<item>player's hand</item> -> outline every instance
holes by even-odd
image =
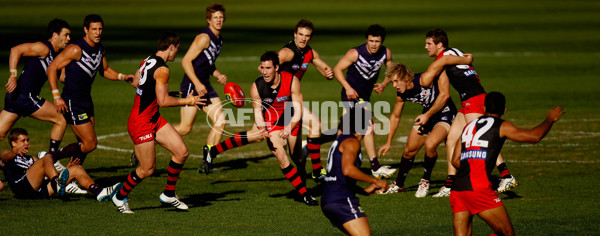
[[[21,147],[16,149],[14,152],[15,153],[21,156],[22,156],[28,153],[29,151],[29,149],[30,145],[24,145]]]
[[[7,93],[10,93],[14,91],[17,85],[17,77],[9,77],[7,84],[5,86]]]
[[[195,85],[195,88],[199,96],[203,96],[208,93],[207,89],[206,88],[203,84],[198,84],[200,85]]]
[[[62,114],[68,112],[68,109],[64,101],[61,97],[54,99],[54,105],[56,106],[57,112]]]
[[[269,133],[266,129],[265,127],[257,127],[258,129],[259,135],[261,135],[264,139],[269,138],[270,138],[270,134]]]
[[[123,77],[123,79],[125,82],[132,83],[134,79],[134,75],[128,74],[124,74]]]
[[[334,78],[334,74],[332,69],[328,66],[324,68],[325,74],[327,76],[325,76],[328,80],[332,80]]]
[[[547,119],[553,122],[559,121],[558,120],[565,112],[563,111],[563,107],[559,106],[557,106],[550,110],[547,115]]]
[[[347,98],[351,100],[355,100],[359,98],[359,95],[358,94],[354,89],[350,88],[351,89],[346,89],[346,94]]]
[[[385,156],[390,149],[391,148],[391,144],[389,143],[385,143],[384,145],[379,148],[378,152],[378,156],[381,157],[381,156]]]
[[[429,120],[429,116],[425,114],[420,114],[422,115],[417,116],[414,121],[416,125],[420,125],[421,126],[425,125],[428,121]]]
[[[225,85],[227,82],[227,76],[222,74],[218,76],[217,77],[217,81],[221,84]]]
[[[285,127],[282,131],[281,133],[280,131],[279,137],[283,139],[287,139],[289,136],[291,132],[288,127]]]
[[[374,84],[375,86],[373,90],[378,94],[382,94],[384,90],[385,86],[384,86],[380,83],[376,83]]]
[[[377,178],[376,183],[372,184],[368,187],[364,189],[367,193],[371,194],[376,192],[380,192],[381,193],[387,191],[389,187],[387,181],[378,179]]]
[[[71,157],[69,162],[66,167],[66,168],[70,168],[70,167],[79,165],[81,164],[81,160],[79,158],[75,158]]]
[[[471,63],[469,64],[472,64],[474,59],[473,54],[470,54],[466,53],[462,55],[464,56],[463,57],[467,58],[471,60]]]

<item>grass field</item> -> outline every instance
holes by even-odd
[[[475,54],[475,66],[487,91],[501,91],[506,95],[508,111],[505,118],[522,127],[533,127],[541,122],[550,108],[560,104],[567,112],[541,143],[532,145],[507,141],[502,154],[521,185],[507,194],[501,194],[518,235],[597,235],[599,231],[600,205],[596,199],[599,192],[594,184],[600,182],[600,82],[600,18],[598,1],[440,1],[414,2],[405,1],[309,0],[302,3],[234,0],[224,2],[227,9],[227,20],[222,34],[226,41],[216,67],[247,90],[258,75],[258,58],[265,50],[277,50],[292,38],[293,27],[300,18],[310,19],[316,27],[311,45],[331,67],[347,50],[364,42],[364,32],[370,24],[379,23],[388,29],[388,35],[384,45],[391,49],[395,61],[403,62],[418,72],[423,71],[431,61],[424,49],[424,33],[439,26],[448,32],[451,46]],[[205,176],[197,173],[208,128],[205,115],[199,114],[193,132],[184,138],[191,153],[177,186],[178,196],[191,207],[188,213],[161,207],[158,197],[164,187],[169,156],[164,149],[158,148],[157,171],[129,194],[134,215],[121,215],[110,202],[99,203],[91,196],[72,196],[70,200],[16,200],[8,186],[0,194],[0,231],[2,235],[75,234],[319,235],[342,234],[331,226],[318,207],[308,207],[293,200],[293,187],[282,175],[275,158],[270,155],[264,142],[226,152],[216,160],[217,167],[227,169],[228,173]],[[162,30],[171,29],[183,36],[178,61],[171,64],[170,90],[178,89],[183,73],[179,63],[196,33],[205,27],[204,10],[209,1],[39,1],[0,1],[0,43],[0,75],[9,75],[7,61],[11,47],[20,43],[44,39],[45,25],[55,17],[66,19],[73,28],[72,41],[82,36],[81,24],[85,15],[95,13],[102,15],[105,21],[103,42],[107,48],[110,66],[122,72],[134,73],[143,58],[155,51],[155,40]],[[126,123],[133,102],[134,90],[125,83],[108,81],[98,76],[93,88],[99,145],[89,156],[84,166],[97,183],[107,186],[121,180],[134,169],[128,164],[133,145],[127,134]],[[377,235],[452,235],[452,216],[448,199],[425,198],[417,200],[414,196],[422,171],[422,151],[406,181],[408,192],[394,195],[361,196],[361,204],[367,212],[373,233]],[[312,67],[302,80],[304,98],[311,101],[338,101],[341,87],[338,82],[323,80]],[[14,126],[29,129],[33,153],[47,149],[51,124],[24,117]],[[433,173],[431,195],[441,187],[446,173],[445,148],[439,147],[439,160]],[[396,137],[406,136],[420,107],[412,104],[406,106]],[[382,162],[397,167],[405,143],[397,141]],[[162,108],[161,113],[171,123],[179,123],[179,108]],[[474,223],[474,235],[488,235],[493,232],[477,217]],[[372,101],[394,101],[394,90],[390,87],[381,95],[373,95]],[[68,129],[62,145],[75,141],[73,133]],[[320,186],[309,180],[308,185],[318,196]],[[44,98],[52,98],[47,84],[41,93]],[[227,131],[238,132],[248,127],[229,127]],[[376,144],[385,143],[385,136],[376,136]],[[329,146],[324,144],[321,151],[324,157]],[[459,101],[457,93],[452,91],[454,101]],[[365,172],[370,166],[366,162],[362,167]],[[9,149],[5,142],[1,149]],[[215,84],[218,92],[223,87]]]

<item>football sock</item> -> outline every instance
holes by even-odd
[[[497,166],[498,171],[500,172],[501,178],[511,178],[512,176],[509,171],[507,165],[505,163],[501,163],[501,164]]]
[[[406,177],[408,173],[412,167],[414,161],[414,157],[413,157],[409,159],[402,157],[398,171],[399,171],[396,180],[396,185],[400,187],[402,187],[404,184]]]
[[[332,129],[328,130],[321,134],[319,138],[315,138],[314,142],[312,143],[318,144],[322,144],[334,141],[337,137],[337,128]]]
[[[423,167],[424,167],[424,173],[422,177],[422,178],[426,180],[430,180],[431,174],[434,167],[436,163],[437,159],[437,155],[433,157],[429,157],[426,155],[425,155]]]
[[[299,175],[302,180],[302,181],[306,181],[306,167],[305,169],[306,162],[305,158],[301,157],[299,158],[294,158],[293,161],[297,168],[298,175]]]
[[[213,158],[217,155],[229,149],[239,147],[248,144],[247,132],[243,130],[243,132],[236,133],[233,137],[231,137],[220,143],[214,146],[210,151]]]
[[[51,152],[54,163],[55,162],[61,159],[68,158],[74,156],[80,156],[82,153],[80,143],[72,143],[54,152]]]
[[[300,177],[296,168],[291,165],[287,167],[282,169],[282,171],[284,175],[291,183],[300,195],[304,195],[308,192],[305,186],[305,182]]]
[[[453,183],[453,182],[455,175],[448,175],[444,186],[447,188],[450,188],[451,190]]]
[[[174,197],[175,195],[175,191],[176,183],[181,172],[183,167],[183,164],[181,164],[175,163],[172,159],[169,163],[168,169],[167,170],[168,174],[167,183],[164,192],[165,195],[169,197]]]
[[[321,145],[319,144],[314,143],[316,139],[311,138],[307,138],[307,147],[309,155],[311,160],[313,173],[315,174],[319,174],[321,169],[322,169],[322,165],[320,159],[320,149]]]
[[[86,159],[86,158],[88,154],[89,153],[81,153],[78,157],[80,160],[80,165],[82,165]]]
[[[101,189],[98,185],[94,184],[91,184],[87,189],[91,192],[96,196],[102,191],[102,187]]]
[[[50,139],[49,152],[54,152],[58,150],[62,140],[56,140]]]
[[[58,193],[58,175],[54,177],[53,177],[51,181],[52,184],[51,185],[52,188],[55,193]]]
[[[132,190],[135,187],[143,180],[137,175],[136,170],[133,170],[128,176],[126,180],[123,184],[123,186],[120,191],[116,194],[117,199],[120,200],[124,200]]]
[[[369,160],[371,164],[372,169],[373,171],[377,171],[381,166],[381,164],[379,162],[377,157],[373,157],[375,158],[369,158]]]

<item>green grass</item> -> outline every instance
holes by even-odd
[[[426,2],[337,0],[292,2],[252,1],[224,1],[227,8],[227,19],[223,33],[225,44],[216,66],[246,90],[257,77],[258,56],[267,50],[277,50],[291,38],[294,24],[301,18],[310,19],[317,26],[311,44],[331,67],[348,49],[364,42],[364,30],[372,23],[380,23],[389,30],[385,45],[392,50],[394,60],[405,63],[418,72],[423,71],[431,61],[423,48],[425,31],[438,26],[449,32],[451,46],[475,54],[475,66],[487,91],[502,91],[507,97],[508,112],[504,117],[521,127],[532,127],[541,122],[550,108],[560,104],[567,112],[540,144],[532,145],[507,142],[502,153],[520,184],[512,193],[501,194],[517,233],[521,235],[597,235],[600,204],[594,200],[599,193],[593,184],[599,182],[600,130],[600,70],[599,3],[595,1],[434,1]],[[177,186],[177,193],[191,208],[189,212],[176,212],[162,207],[157,199],[165,184],[169,154],[159,146],[156,173],[134,189],[130,196],[133,215],[121,215],[111,203],[99,203],[90,196],[72,196],[70,200],[16,200],[8,187],[0,193],[0,229],[4,235],[60,234],[191,234],[214,235],[329,235],[342,233],[331,226],[318,207],[307,207],[293,200],[293,187],[282,175],[276,160],[270,155],[264,142],[225,152],[216,161],[217,166],[228,170],[226,174],[201,175],[196,172],[207,131],[204,115],[199,114],[193,132],[184,138],[191,153]],[[73,40],[82,36],[81,22],[85,15],[96,12],[105,19],[104,39],[111,67],[123,72],[133,73],[143,58],[155,51],[155,41],[161,30],[172,29],[182,35],[181,58],[197,32],[204,27],[204,8],[210,1],[126,1],[25,1],[0,2],[3,12],[0,16],[0,58],[8,58],[9,48],[20,43],[44,39],[45,24],[54,17],[65,18],[73,27]],[[367,212],[373,233],[380,235],[448,235],[452,233],[452,216],[448,199],[416,199],[413,195],[422,172],[422,151],[406,181],[407,193],[388,196],[361,196],[361,203]],[[126,132],[126,122],[133,102],[134,90],[125,83],[108,81],[98,75],[93,90],[96,113],[96,133],[101,136]],[[106,186],[121,180],[134,169],[129,166],[129,153],[99,148],[90,154],[84,166],[97,183]],[[337,82],[323,80],[311,66],[302,82],[304,99],[314,101],[338,101],[341,87]],[[15,126],[29,129],[33,153],[46,149],[51,124],[23,117]],[[445,148],[439,147],[439,162],[432,175],[432,194],[442,185],[446,173]],[[396,137],[406,136],[421,107],[407,105]],[[99,140],[99,145],[128,150],[133,146],[127,134]],[[397,167],[405,143],[396,141],[391,151],[382,161]],[[183,74],[179,61],[170,65],[172,72],[170,88],[176,90]],[[179,121],[179,108],[162,108],[161,113],[171,124]],[[476,217],[474,224],[474,235],[490,235],[491,229]],[[383,95],[374,95],[372,101],[394,101],[394,91],[389,87]],[[8,75],[7,59],[0,61],[0,74]],[[71,131],[66,131],[63,146],[75,140]],[[309,180],[308,187],[319,193],[319,186]],[[376,136],[376,144],[385,143],[385,136]],[[45,98],[51,97],[47,84],[42,93]],[[247,127],[229,127],[234,133]],[[322,151],[323,158],[329,146],[324,144]],[[458,102],[458,95],[453,90],[452,97]],[[370,164],[366,163],[362,167],[366,171]]]

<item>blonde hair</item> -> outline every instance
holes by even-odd
[[[394,76],[397,76],[399,80],[407,81],[408,80],[412,80],[414,77],[414,73],[405,65],[401,63],[393,63],[387,70],[385,74],[386,77],[391,78]]]

